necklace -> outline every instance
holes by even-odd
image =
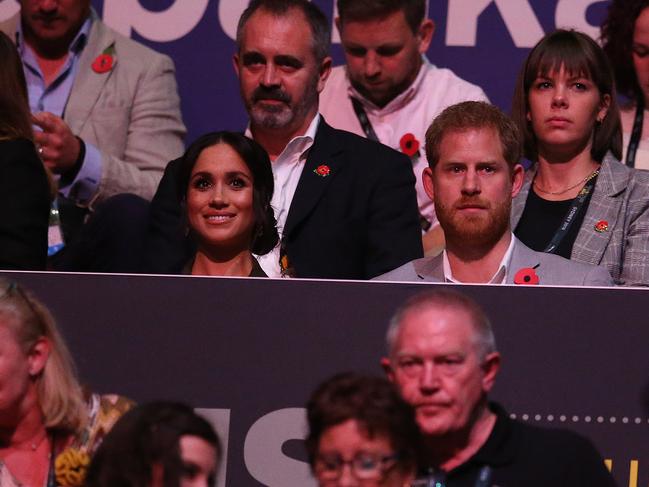
[[[560,195],[578,187],[578,186],[586,183],[591,180],[599,174],[599,168],[597,169],[575,184],[569,187],[559,191],[548,191],[542,188],[538,183],[535,175],[534,184],[535,188],[539,191],[545,194],[556,195]]]

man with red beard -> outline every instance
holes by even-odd
[[[429,487],[441,486],[452,487],[544,487],[549,486],[582,487],[611,487],[615,484],[598,452],[589,440],[569,431],[557,429],[546,429],[512,420],[501,405],[488,401],[488,394],[494,386],[501,362],[490,323],[483,310],[469,297],[454,291],[439,289],[414,296],[393,315],[387,334],[387,356],[380,361],[388,377],[396,386],[404,400],[414,407],[416,420],[423,437],[425,463],[422,467],[422,477],[412,486]]]
[[[446,238],[446,247],[440,255],[414,260],[376,279],[380,280],[448,282],[457,283],[528,284],[613,286],[608,270],[600,267],[582,264],[553,255],[531,250],[513,236],[510,226],[510,212],[513,197],[520,191],[525,170],[519,163],[522,148],[520,134],[513,122],[496,107],[484,102],[467,101],[447,108],[433,122],[426,132],[426,150],[429,166],[423,171],[423,183],[428,196],[434,201],[437,216]]]

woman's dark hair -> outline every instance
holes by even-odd
[[[175,487],[179,485],[182,472],[182,463],[179,443],[181,437],[187,435],[199,437],[215,447],[217,460],[222,456],[220,441],[209,422],[194,412],[192,408],[185,404],[172,402],[153,402],[135,407],[126,413],[115,425],[107,435],[93,457],[85,482],[84,487],[150,487],[152,478],[152,468],[155,463],[163,466],[163,487]]]
[[[32,140],[33,135],[28,97],[22,62],[16,48],[8,36],[0,32],[0,71],[0,139],[7,139],[24,138]]]
[[[602,46],[612,66],[616,80],[618,92],[632,99],[636,99],[642,95],[642,91],[638,83],[632,57],[632,46],[635,23],[640,14],[645,8],[649,8],[649,0],[613,0],[608,8],[608,15],[601,27],[601,34]]]
[[[421,438],[412,407],[404,401],[390,382],[383,378],[361,375],[354,373],[342,373],[331,378],[320,385],[312,395],[307,405],[307,415],[309,430],[306,440],[306,447],[312,468],[318,453],[320,439],[326,430],[349,420],[355,420],[361,429],[369,438],[384,437],[389,440],[395,451],[399,456],[399,465],[404,470],[415,468],[420,458]]]
[[[527,118],[529,110],[529,91],[537,76],[545,76],[553,70],[559,70],[562,65],[567,72],[589,78],[597,87],[601,96],[610,95],[610,104],[606,115],[601,123],[595,125],[591,150],[591,158],[600,163],[607,152],[611,151],[616,158],[621,159],[622,153],[622,132],[613,74],[605,54],[595,41],[585,34],[572,30],[557,30],[543,37],[530,52],[519,74],[512,104],[512,117],[522,133],[524,141],[524,156],[533,161],[537,161],[538,153],[536,137]]]
[[[192,171],[200,155],[204,149],[219,144],[227,144],[239,155],[251,172],[253,179],[253,208],[255,219],[255,227],[251,244],[251,251],[259,256],[271,251],[277,244],[279,237],[276,227],[276,221],[271,204],[274,187],[274,180],[270,161],[267,153],[257,142],[237,132],[220,131],[204,134],[190,145],[183,156],[180,164],[177,191],[182,204],[186,201],[188,187]]]

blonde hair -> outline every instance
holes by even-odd
[[[46,307],[29,292],[22,289],[17,283],[0,278],[0,289],[6,290],[0,296],[0,317],[9,318],[1,321],[13,332],[24,353],[28,353],[40,338],[45,338],[50,344],[49,356],[41,373],[35,377],[37,396],[45,427],[49,429],[75,433],[80,431],[85,425],[87,421],[86,407],[81,387],[77,379],[76,370],[68,349],[55,324],[54,318]]]

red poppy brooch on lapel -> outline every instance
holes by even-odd
[[[329,176],[331,171],[330,170],[329,166],[322,164],[324,165],[319,165],[313,172],[319,176],[321,177],[325,177]]]
[[[539,277],[534,270],[540,265],[538,264],[532,268],[523,268],[517,271],[514,277],[514,284],[521,285],[539,285],[540,281]]]
[[[407,133],[401,138],[399,143],[401,151],[405,154],[412,158],[419,155],[420,142],[416,138],[412,133]]]
[[[608,231],[609,227],[608,222],[604,220],[601,220],[596,223],[594,228],[598,233],[602,233]]]
[[[101,74],[108,72],[113,69],[114,63],[114,46],[112,45],[107,48],[94,60],[92,64],[92,68],[96,73]]]

